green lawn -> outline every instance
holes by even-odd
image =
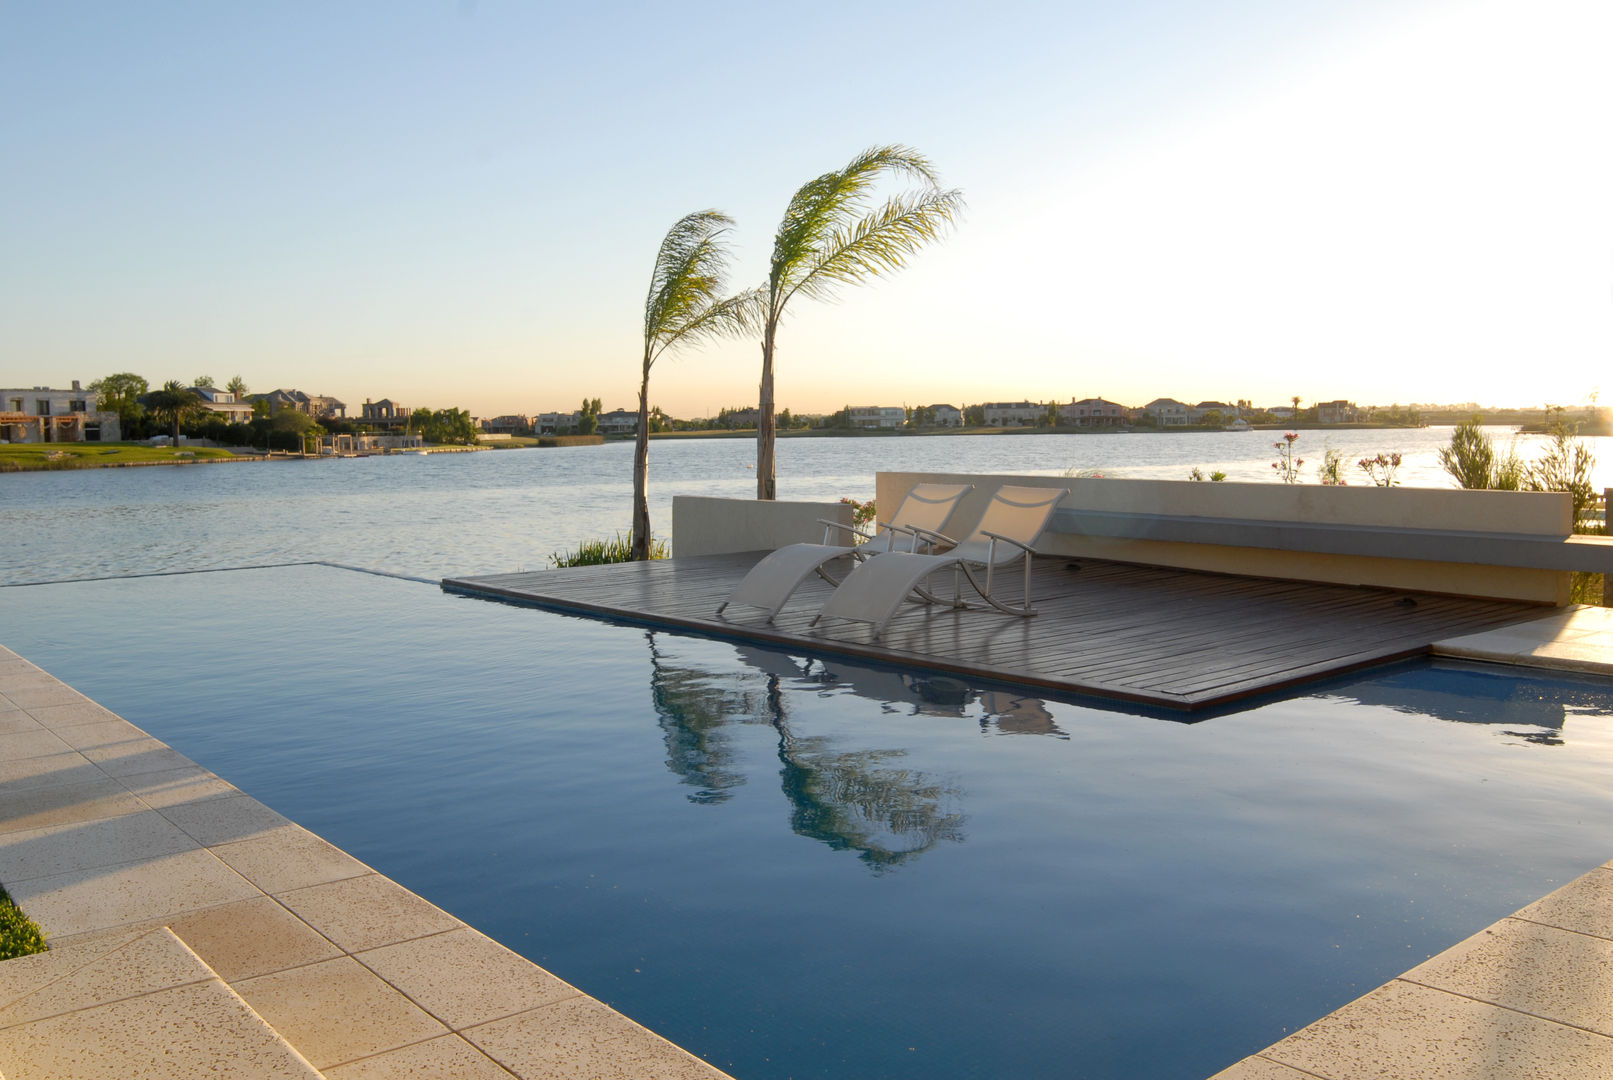
[[[23,471],[101,467],[130,464],[172,463],[213,458],[229,458],[235,456],[227,450],[214,448],[183,448],[177,453],[168,446],[154,447],[141,443],[86,443],[0,444],[0,471]]]

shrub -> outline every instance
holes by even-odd
[[[24,914],[4,889],[0,886],[0,961],[43,952],[48,948],[43,930]]]
[[[574,551],[552,553],[548,558],[552,566],[558,568],[598,565],[633,561],[631,538],[625,538],[619,533],[612,539],[585,541]],[[653,560],[669,558],[669,552],[665,541],[652,539],[649,557]]]

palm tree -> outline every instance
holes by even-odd
[[[145,403],[149,411],[155,415],[160,422],[171,423],[172,444],[175,451],[179,448],[181,420],[206,410],[200,397],[177,380],[169,380],[162,388],[147,395]]]
[[[894,145],[868,149],[842,168],[806,183],[795,193],[777,230],[761,316],[763,329],[757,464],[758,499],[771,500],[776,497],[775,459],[774,363],[777,328],[789,301],[799,293],[813,299],[831,299],[839,289],[903,267],[909,255],[940,236],[944,227],[952,224],[963,203],[959,190],[942,190],[928,160],[910,148]],[[869,211],[866,204],[875,185],[884,173],[894,173],[919,182],[919,189],[894,195],[882,207]]]
[[[647,495],[650,373],[656,359],[674,347],[752,329],[759,300],[757,290],[724,299],[727,254],[726,236],[733,226],[733,220],[717,210],[705,210],[686,215],[667,232],[658,252],[644,309],[644,343],[634,462],[634,498],[631,559],[648,560],[651,542]]]

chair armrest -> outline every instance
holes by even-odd
[[[817,519],[819,524],[826,526],[825,543],[828,543],[829,530],[840,530],[851,533],[865,542],[871,541],[874,537],[853,525],[849,525],[830,519]]]
[[[1034,553],[1032,547],[1013,538],[983,530],[982,535],[986,536],[995,541],[999,541],[1014,545],[1019,548],[1028,553]]]

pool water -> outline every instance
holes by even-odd
[[[0,589],[4,643],[267,803],[542,965],[738,1077],[1202,1077],[1302,1026],[1613,855],[1613,688],[1604,682],[1447,665],[1393,668],[1198,724],[1030,697],[954,681],[450,596],[421,583],[310,566]]]

